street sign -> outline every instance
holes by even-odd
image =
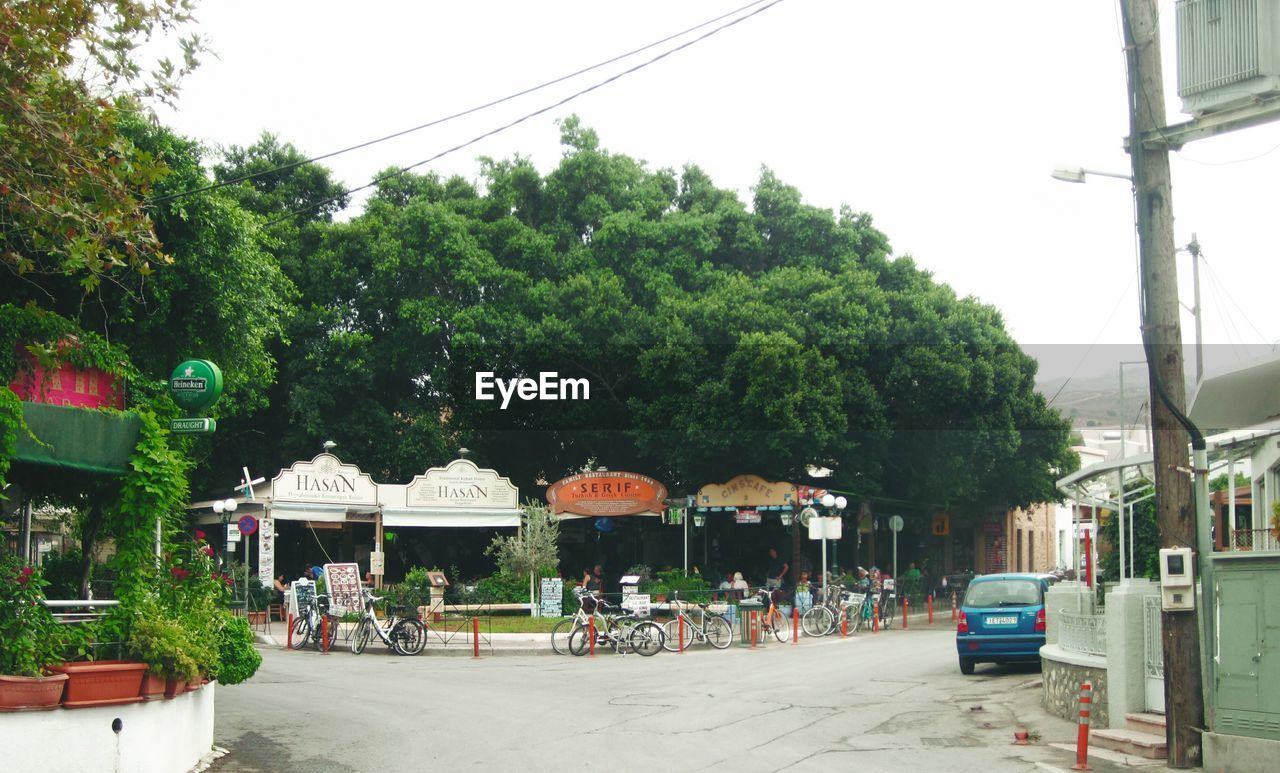
[[[172,372],[169,383],[169,391],[175,402],[182,408],[191,412],[201,411],[217,402],[221,394],[223,386],[223,376],[218,366],[207,360],[188,360],[179,364]]]
[[[239,526],[236,524],[227,524],[227,542],[239,542],[241,539],[241,532]]]
[[[899,532],[903,529],[904,521],[902,517],[898,515],[892,515],[889,520],[889,527],[894,533]]]
[[[251,535],[258,529],[258,523],[256,518],[251,515],[244,515],[239,519],[238,524],[239,531],[245,535]]]
[[[216,420],[211,418],[182,418],[170,420],[170,431],[176,433],[189,434],[212,433],[216,431]]]
[[[934,515],[932,521],[932,532],[933,536],[949,536],[949,513],[940,513]]]

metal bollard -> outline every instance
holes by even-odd
[[[321,649],[324,654],[328,654],[329,650],[329,620],[327,615],[321,616],[321,632],[322,636],[321,645]]]
[[[902,615],[902,629],[907,631],[908,624],[909,598],[903,596]]]
[[[793,628],[792,645],[798,645],[799,641],[799,614],[798,609],[793,606],[792,611],[792,622]]]
[[[1088,739],[1090,728],[1090,712],[1092,700],[1092,686],[1090,682],[1082,682],[1079,701],[1080,707],[1079,713],[1076,762],[1072,769],[1084,771],[1091,770],[1087,762],[1088,750]]]
[[[685,648],[685,628],[683,615],[678,614],[678,653],[683,655]]]
[[[931,625],[934,623],[933,616],[933,598],[931,594],[926,597],[926,602],[928,614],[928,624]]]
[[[479,647],[479,635],[478,616],[473,616],[473,631],[472,629],[473,637],[473,658],[480,658]]]
[[[879,613],[879,606],[878,601],[873,603],[873,633],[878,633],[880,616]]]
[[[589,656],[594,657],[595,644],[596,640],[596,631],[594,623],[594,616],[589,619]]]
[[[291,612],[288,616],[287,639],[287,648],[292,650],[292,641],[294,622],[294,617]]]

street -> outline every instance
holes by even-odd
[[[262,648],[264,663],[251,682],[218,690],[215,744],[230,751],[210,769],[226,773],[409,770],[467,767],[537,770],[630,770],[655,765],[671,770],[798,771],[857,765],[859,771],[1017,771],[1070,769],[1072,757],[1045,744],[1074,740],[1076,726],[1041,711],[1038,668],[982,665],[975,676],[963,677],[957,670],[952,628],[941,624],[930,630],[891,631],[849,638],[804,639],[800,644],[710,651],[699,645],[683,655],[665,652],[650,658],[599,653],[595,658],[550,656],[443,657],[429,649],[418,657],[396,657],[377,647],[358,657],[340,649],[329,655]],[[1030,730],[1033,745],[1012,745],[1015,728]],[[1110,769],[1106,761],[1091,761],[1097,771]]]

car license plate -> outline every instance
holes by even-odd
[[[985,622],[989,625],[1016,625],[1017,621],[1017,616],[988,616]]]

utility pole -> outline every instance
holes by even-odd
[[[1195,383],[1198,389],[1203,377],[1202,309],[1200,291],[1199,265],[1200,259],[1200,245],[1194,233],[1191,241],[1185,248],[1192,257],[1194,306],[1192,310],[1195,322],[1196,372],[1196,379]]]
[[[1196,545],[1196,526],[1190,478],[1182,470],[1188,463],[1188,434],[1175,416],[1185,410],[1185,391],[1172,220],[1171,180],[1167,145],[1148,150],[1143,143],[1143,137],[1164,127],[1166,118],[1161,71],[1161,58],[1156,0],[1120,0],[1127,62],[1130,117],[1129,149],[1133,168],[1140,250],[1142,329],[1151,388],[1156,502],[1162,547]],[[1199,729],[1205,727],[1199,634],[1196,613],[1163,612],[1162,627],[1169,764],[1173,768],[1200,767],[1202,756]]]

